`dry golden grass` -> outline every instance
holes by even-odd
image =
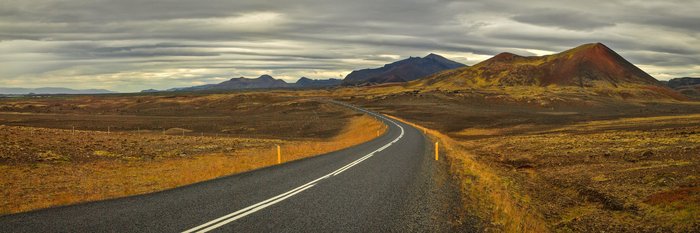
[[[451,170],[461,181],[460,186],[462,190],[463,205],[474,211],[482,219],[491,222],[492,226],[483,226],[486,228],[506,232],[548,232],[548,228],[541,216],[528,205],[530,198],[519,191],[512,182],[499,175],[488,165],[478,161],[456,141],[441,132],[423,127],[396,117],[389,116],[420,129],[427,133],[430,138],[439,142],[440,148],[445,151],[441,156],[446,156]]]
[[[345,148],[365,142],[377,137],[384,133],[386,130],[386,125],[385,125],[374,118],[367,116],[361,116],[353,119],[345,129],[338,135],[326,141],[306,141],[287,143],[281,146],[283,162],[295,160],[307,157],[310,155],[316,155],[330,152]]]
[[[556,232],[603,231],[646,232],[651,231],[674,232],[695,232],[700,225],[700,221],[697,217],[700,213],[697,170],[700,166],[697,155],[700,141],[700,115],[695,114],[668,116],[634,117],[609,120],[588,121],[516,135],[502,135],[460,142],[464,149],[480,156],[479,158],[498,165],[503,174],[521,185],[526,193],[534,198],[522,204],[535,206],[534,212],[547,213],[546,224]]]
[[[269,140],[262,146],[244,149],[227,153],[221,152],[184,158],[174,157],[151,160],[101,160],[78,163],[64,161],[60,162],[4,165],[0,165],[1,174],[0,181],[2,200],[0,204],[0,214],[14,213],[55,206],[141,194],[167,189],[277,164],[276,144],[281,144],[283,162],[304,158],[337,150],[362,143],[372,139],[385,131],[385,125],[372,117],[364,115],[353,118],[340,134],[327,140],[309,141],[297,141]]]

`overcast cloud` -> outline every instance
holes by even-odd
[[[498,53],[506,51],[524,55],[540,55],[554,53],[585,43],[602,42],[655,77],[662,80],[683,76],[700,76],[700,1],[591,0],[587,1],[515,1],[495,0],[473,1],[427,0],[416,1],[398,0],[349,1],[345,0],[292,1],[238,0],[154,0],[2,0],[0,4],[0,87],[28,87],[61,86],[75,88],[103,88],[120,91],[137,91],[150,88],[160,89],[220,82],[237,76],[256,77],[264,73],[292,82],[302,76],[313,78],[341,78],[354,69],[373,67],[411,56],[424,56],[432,52],[466,64],[474,64]]]

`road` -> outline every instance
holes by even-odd
[[[366,112],[381,120],[389,127],[385,134],[369,142],[336,152],[168,190],[149,194],[47,209],[0,217],[0,232],[252,232],[442,232],[455,231],[453,220],[459,201],[455,189],[448,180],[444,163],[435,161],[424,135],[413,127],[371,112]]]

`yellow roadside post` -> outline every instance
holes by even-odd
[[[435,158],[436,162],[439,158],[438,155],[439,157],[439,149],[438,142],[435,142]]]
[[[281,150],[280,145],[277,145],[277,158],[278,164],[281,164]]]

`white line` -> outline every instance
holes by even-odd
[[[265,204],[273,200],[283,197],[300,189],[302,189],[309,185],[310,184],[305,184],[289,191],[266,200],[255,204],[227,215],[221,217],[196,227],[183,232],[184,233],[190,233],[198,230],[207,226],[218,222],[226,219],[227,218],[233,217],[239,214],[249,210]]]
[[[286,199],[295,195],[307,189],[312,187],[322,180],[339,174],[352,167],[371,157],[375,154],[389,147],[401,139],[404,135],[404,128],[395,122],[381,115],[348,105],[340,103],[342,105],[361,111],[385,120],[397,126],[400,130],[399,136],[390,142],[360,158],[334,171],[305,184],[271,198],[218,218],[182,232],[185,233],[189,233],[196,232],[200,233],[207,232],[258,211]]]
[[[265,208],[268,206],[275,204],[299,193],[314,186],[316,184],[312,184],[296,191],[288,195],[263,205],[257,207],[241,214],[218,223],[214,225],[208,227],[202,230],[198,231],[198,233],[204,233],[212,230],[229,223],[238,219],[246,216],[257,211]]]

